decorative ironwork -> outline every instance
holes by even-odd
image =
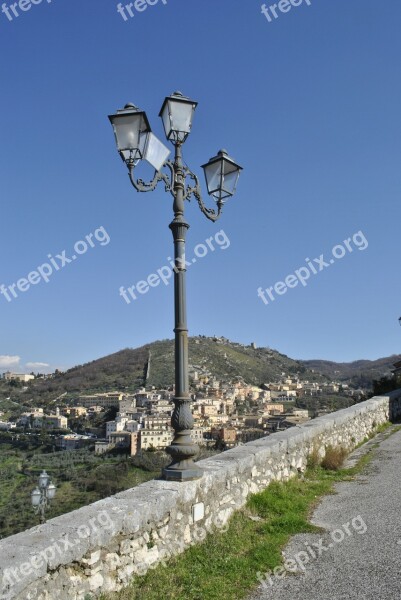
[[[170,193],[174,196],[173,184],[174,178],[174,166],[172,162],[168,161],[162,166],[166,166],[170,168],[171,175],[171,179],[164,173],[160,171],[155,171],[154,179],[149,183],[145,183],[142,179],[135,180],[134,175],[134,170],[135,166],[133,162],[129,161],[127,165],[129,173],[129,177],[132,185],[138,192],[150,192],[155,190],[160,181],[164,181],[165,185],[165,191]]]
[[[134,180],[134,170],[135,166],[133,162],[127,161],[127,165],[129,170],[129,177],[132,184],[138,192],[150,192],[155,190],[162,180],[165,184],[165,191],[170,193],[176,198],[176,193],[174,187],[177,178],[184,181],[184,199],[190,201],[192,195],[195,197],[202,213],[211,221],[216,222],[221,215],[224,202],[218,201],[217,204],[218,210],[206,207],[203,201],[199,178],[187,166],[182,166],[177,173],[176,164],[170,161],[166,161],[163,166],[169,168],[170,172],[170,176],[160,171],[156,171],[153,180],[147,184],[141,179]],[[194,181],[196,185],[185,185],[187,177]]]

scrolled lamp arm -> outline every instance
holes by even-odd
[[[195,197],[197,201],[201,211],[207,218],[213,222],[216,222],[220,217],[222,212],[223,204],[224,204],[221,200],[217,201],[218,210],[206,207],[203,201],[201,189],[198,176],[189,170],[191,169],[185,168],[185,175],[189,177],[194,180],[195,184],[194,186],[188,186],[186,190],[185,198],[189,201],[192,194]]]
[[[162,167],[167,167],[170,169],[171,177],[164,173],[160,171],[155,171],[154,179],[149,183],[145,183],[142,179],[135,179],[134,174],[134,165],[133,161],[127,161],[127,165],[130,179],[131,183],[135,189],[139,192],[149,192],[155,190],[160,181],[164,181],[165,185],[165,190],[170,193],[174,196],[173,186],[174,178],[174,164],[170,161],[166,161]]]
[[[129,173],[129,177],[132,185],[139,192],[147,192],[154,191],[158,185],[160,181],[164,181],[165,185],[165,190],[175,196],[174,185],[176,174],[175,164],[169,160],[164,163],[163,167],[167,167],[170,171],[170,177],[166,174],[160,171],[156,171],[153,180],[147,184],[141,179],[135,179],[134,174],[134,165],[133,161],[127,161],[127,165]],[[195,197],[203,214],[212,222],[216,222],[222,214],[223,202],[218,200],[217,204],[218,210],[206,207],[203,201],[199,178],[188,167],[184,167],[184,179],[188,177],[194,181],[194,185],[190,185],[186,187],[184,199],[190,200],[191,196]]]

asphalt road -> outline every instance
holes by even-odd
[[[401,596],[401,430],[386,439],[382,436],[379,448],[374,450],[374,459],[354,482],[344,482],[336,485],[337,495],[326,496],[313,515],[312,522],[325,530],[321,533],[295,536],[285,550],[286,570],[273,574],[261,574],[259,580],[264,582],[248,600],[399,600]]]

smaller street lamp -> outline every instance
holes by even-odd
[[[400,316],[398,320],[400,325],[401,327],[401,318]]]
[[[45,523],[45,512],[50,506],[51,501],[54,499],[56,492],[56,486],[50,481],[50,477],[44,469],[39,477],[38,482],[38,487],[33,490],[31,494],[31,502],[35,514],[40,515],[40,522]]]

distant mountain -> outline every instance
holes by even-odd
[[[382,358],[375,360],[360,360],[348,363],[339,363],[330,361],[318,360],[313,360],[299,361],[308,369],[310,369],[333,380],[350,383],[356,387],[371,387],[373,380],[378,380],[382,377],[391,375],[394,363],[401,360],[401,355],[393,355],[388,357]]]

